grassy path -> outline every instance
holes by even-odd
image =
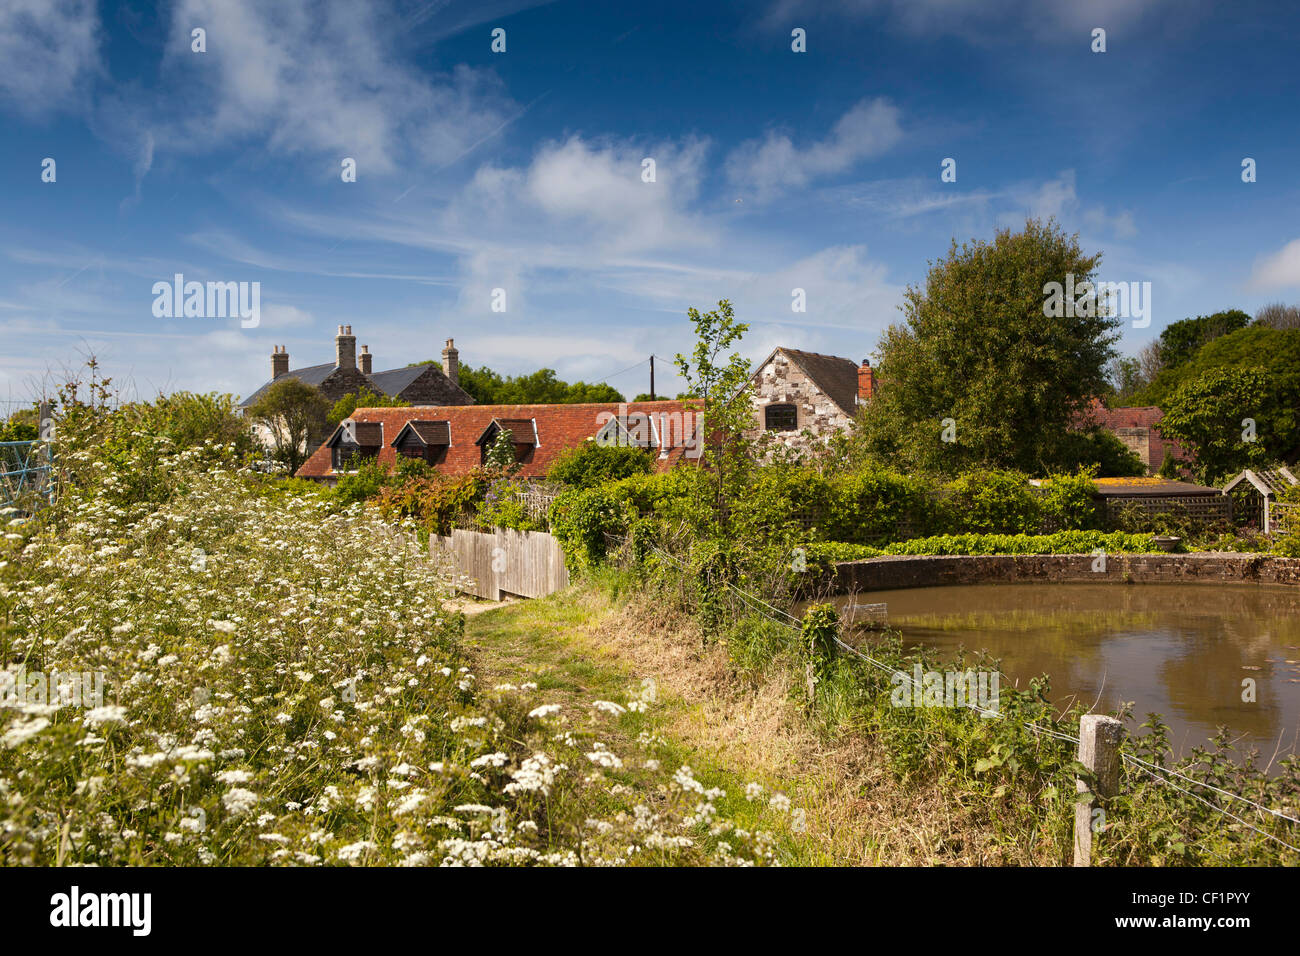
[[[973,864],[1007,862],[989,840],[965,822],[959,808],[944,793],[901,789],[866,743],[855,739],[828,741],[815,734],[780,674],[752,687],[737,681],[723,645],[705,645],[688,621],[666,621],[635,600],[620,600],[600,586],[578,586],[543,600],[513,602],[491,608],[467,607],[465,645],[474,659],[480,685],[535,680],[547,702],[569,707],[588,707],[593,700],[626,701],[654,697],[646,715],[637,715],[637,726],[663,737],[674,757],[691,766],[701,781],[727,789],[727,802],[743,810],[745,784],[752,781],[789,797],[793,806],[805,810],[806,828],[791,827],[779,837],[782,861],[791,865]]]

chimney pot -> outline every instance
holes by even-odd
[[[458,384],[458,372],[459,368],[458,351],[454,346],[454,339],[448,338],[442,353],[444,375],[454,384]]]
[[[336,338],[336,366],[340,368],[357,368],[356,353],[356,339],[351,333],[350,326],[339,326],[339,333]]]
[[[369,375],[372,373],[372,356],[368,350],[368,346],[363,344],[361,347],[361,352],[359,356],[359,366],[362,373]]]
[[[273,380],[287,373],[289,369],[288,364],[289,360],[286,348],[283,346],[273,346],[272,363],[272,378]]]

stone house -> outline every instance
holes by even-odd
[[[318,389],[332,405],[345,395],[366,389],[376,394],[400,399],[413,405],[432,406],[457,406],[474,404],[474,399],[458,385],[459,356],[452,339],[447,339],[442,354],[442,365],[430,364],[408,366],[377,372],[373,372],[373,356],[366,345],[362,344],[360,356],[356,350],[356,338],[350,326],[339,326],[335,341],[336,361],[291,370],[286,346],[274,346],[271,358],[271,378],[239,404],[239,408],[245,411],[259,400],[276,381],[286,377],[293,378]],[[313,437],[311,446],[317,445],[325,436]]]
[[[806,451],[823,442],[833,433],[849,429],[853,423],[859,408],[872,398],[876,386],[875,371],[865,358],[859,366],[850,359],[782,347],[778,347],[758,365],[751,381],[756,425],[751,437],[770,431],[781,445],[796,451]]]

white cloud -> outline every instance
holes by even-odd
[[[1086,223],[1096,229],[1107,230],[1113,233],[1115,237],[1122,239],[1130,239],[1136,237],[1138,231],[1132,211],[1123,210],[1113,215],[1109,215],[1104,206],[1096,206],[1085,210],[1083,218]]]
[[[99,23],[94,0],[0,0],[0,98],[10,100],[21,112],[36,115],[71,106],[84,91],[85,82],[100,68],[98,45]]]
[[[925,36],[951,35],[980,43],[1005,39],[1009,33],[1029,32],[1044,39],[1070,42],[1097,25],[1113,29],[1133,24],[1162,6],[1168,6],[1166,0],[1091,0],[1087,3],[1034,0],[774,0],[761,22],[766,29],[788,31],[791,26],[803,22],[879,17],[902,33]],[[810,35],[810,48],[816,39]]]
[[[902,137],[898,109],[883,98],[861,101],[842,116],[826,138],[800,146],[788,134],[769,131],[763,139],[743,143],[727,158],[727,172],[731,183],[767,198],[785,187],[804,187],[813,179],[846,171],[862,160],[879,155],[894,146]]]
[[[1277,252],[1258,259],[1247,283],[1248,288],[1254,291],[1270,291],[1283,288],[1300,286],[1300,238],[1289,242]]]

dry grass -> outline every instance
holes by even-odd
[[[545,601],[527,602],[474,619],[467,634],[482,658],[478,667],[503,679],[517,678],[521,671],[549,677],[563,696],[609,690],[617,683],[632,691],[647,677],[655,679],[660,699],[660,732],[741,777],[787,793],[807,814],[807,831],[799,862],[834,865],[929,865],[1034,864],[1033,852],[1011,852],[964,810],[951,791],[932,784],[910,785],[898,781],[872,741],[852,736],[827,741],[818,733],[794,694],[789,669],[778,668],[754,681],[739,678],[721,643],[706,644],[692,622],[640,597],[618,603],[598,588],[575,588]]]

